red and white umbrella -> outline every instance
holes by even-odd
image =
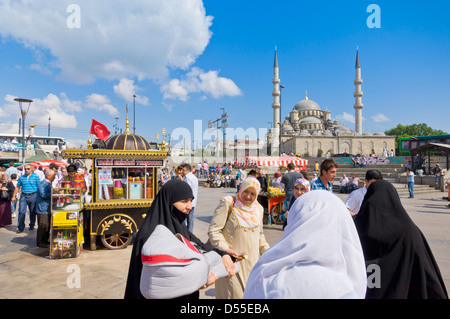
[[[34,167],[41,167],[44,169],[50,168],[49,167],[52,162],[60,167],[66,167],[69,165],[61,161],[49,159],[50,160],[36,161],[37,162],[26,163]],[[22,169],[22,166],[19,166],[18,169]]]
[[[279,156],[281,157],[273,156],[263,156],[259,157],[249,157],[238,159],[236,163],[237,166],[245,167],[256,166],[270,166],[274,167],[281,166],[286,166],[290,163],[292,163],[296,166],[307,166],[309,161],[305,159],[297,157],[291,156]]]
[[[50,164],[53,163],[59,166],[60,167],[66,167],[69,165],[61,161],[49,159],[47,160],[36,162],[38,165],[39,166],[44,167],[42,168],[49,167]]]

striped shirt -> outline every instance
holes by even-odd
[[[25,174],[21,176],[18,180],[17,187],[22,187],[21,192],[25,194],[37,192],[37,188],[40,182],[40,178],[34,173],[32,173],[29,177]]]

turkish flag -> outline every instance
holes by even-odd
[[[109,137],[110,133],[106,126],[97,121],[93,119],[92,122],[91,127],[90,134],[93,134],[100,139],[104,141]]]

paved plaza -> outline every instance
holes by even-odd
[[[95,251],[85,250],[77,259],[48,260],[48,250],[35,247],[36,230],[29,231],[28,226],[22,234],[15,234],[17,218],[13,218],[13,224],[0,229],[0,298],[7,299],[119,299],[123,298],[128,269],[130,254],[132,249],[131,245],[125,249],[114,251],[101,248]],[[414,221],[423,232],[429,243],[439,266],[447,288],[450,286],[450,209],[443,206],[448,203],[441,198],[446,194],[438,192],[429,194],[419,194],[413,199],[401,197],[402,203]],[[207,229],[213,213],[222,196],[234,194],[235,189],[211,189],[200,187],[197,206],[195,212],[196,217],[195,222],[194,233],[201,239],[207,241]],[[265,234],[269,244],[273,244],[282,236],[283,232],[279,226],[265,226]],[[214,285],[201,292],[201,299],[214,298]],[[81,276],[79,282],[73,280],[73,275],[78,272]],[[343,201],[349,195],[343,194],[337,194]]]

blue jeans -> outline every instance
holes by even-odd
[[[196,207],[192,207],[192,208],[186,220],[187,227],[190,232],[193,233],[194,221],[194,208]]]
[[[25,227],[25,219],[27,210],[27,206],[30,213],[30,222],[29,226],[34,228],[36,220],[36,208],[35,206],[37,194],[38,193],[28,194],[21,193],[19,204],[18,220],[18,224],[17,228],[22,231]]]
[[[17,203],[17,199],[15,202],[11,202],[11,209],[12,213],[15,213],[16,211]]]
[[[409,196],[412,198],[414,198],[413,190],[414,188],[414,182],[408,182],[408,186]]]

